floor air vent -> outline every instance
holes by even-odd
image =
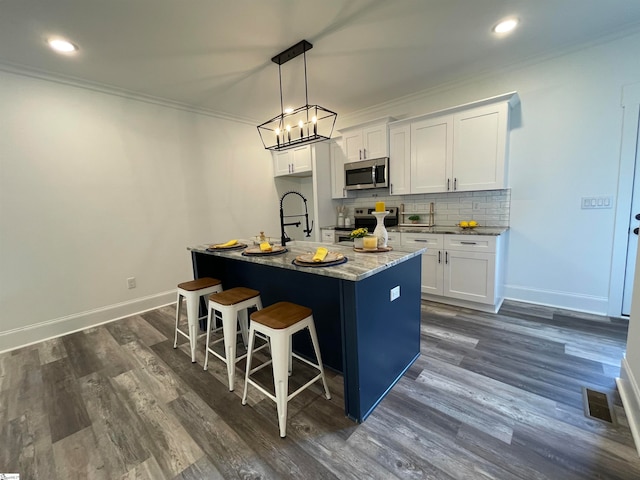
[[[587,417],[592,418],[612,424],[616,424],[612,405],[609,398],[605,393],[584,387],[582,388],[583,394],[584,412]]]

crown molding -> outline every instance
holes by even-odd
[[[365,119],[388,115],[391,110],[399,110],[404,105],[410,105],[448,91],[468,86],[493,77],[516,71],[541,63],[584,50],[602,45],[640,33],[640,23],[635,23],[622,30],[603,35],[587,42],[568,45],[551,53],[530,56],[505,67],[494,69],[488,69],[466,78],[458,80],[447,81],[432,87],[358,110],[342,115],[341,121],[348,125],[360,123]],[[403,119],[400,114],[394,112],[393,115],[399,120]]]
[[[251,118],[205,109],[195,106],[148,95],[95,82],[88,81],[73,77],[56,74],[43,70],[18,64],[0,62],[0,71],[11,74],[29,77],[51,82],[83,89],[109,95],[116,96],[127,99],[193,113],[214,118],[255,126],[257,121]]]

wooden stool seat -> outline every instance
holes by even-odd
[[[221,305],[228,306],[234,305],[258,296],[261,295],[259,291],[244,287],[238,287],[210,295],[209,300]]]
[[[280,302],[269,306],[251,315],[251,320],[276,330],[287,328],[296,323],[310,316],[313,312],[310,308],[287,302]]]
[[[212,287],[221,284],[221,280],[209,277],[205,277],[191,281],[185,282],[178,284],[178,288],[184,290],[188,291],[192,291],[199,290]]]
[[[197,343],[197,339],[204,334],[198,335],[199,327],[199,321],[207,316],[199,317],[200,297],[207,297],[211,294],[222,291],[222,283],[219,279],[208,277],[204,277],[198,279],[178,284],[177,291],[177,301],[174,344],[174,348],[177,348],[178,333],[179,334],[189,339],[192,363],[195,363],[195,355]],[[183,299],[185,299],[187,308],[187,314],[188,332],[183,331],[179,328]]]
[[[260,292],[246,287],[236,287],[209,296],[208,309],[207,334],[205,350],[205,356],[204,369],[207,370],[209,353],[223,361],[226,365],[230,392],[234,390],[236,362],[246,357],[247,353],[237,356],[237,335],[240,331],[245,348],[247,344],[248,328],[248,308],[256,308],[259,312],[262,307]],[[210,342],[211,324],[217,318],[222,321],[223,337]],[[224,350],[223,355],[217,352],[211,347],[220,342],[224,342]]]
[[[249,333],[249,342],[242,404],[246,405],[248,385],[251,384],[275,402],[277,407],[280,436],[286,437],[287,407],[288,402],[302,391],[317,381],[322,380],[326,399],[331,398],[325,377],[316,330],[311,309],[288,302],[279,302],[252,314]],[[317,370],[318,374],[291,394],[288,390],[288,377],[291,371],[292,356]],[[295,333],[308,328],[317,362],[315,363],[292,352],[292,337]],[[251,365],[255,339],[256,334],[261,334],[269,339],[271,354],[271,359],[251,370]],[[271,393],[249,376],[255,372],[271,364],[273,368],[273,372],[275,393]]]

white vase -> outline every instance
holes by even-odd
[[[362,237],[360,238],[354,238],[354,248],[357,248],[362,249],[363,247],[363,239]]]
[[[378,238],[378,248],[386,248],[388,240],[388,233],[385,227],[384,222],[384,217],[389,214],[389,211],[382,212],[372,212],[376,219],[376,226],[374,230],[373,235]]]

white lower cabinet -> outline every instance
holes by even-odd
[[[321,242],[324,243],[331,243],[331,244],[335,242],[335,231],[331,229],[321,229]]]
[[[497,311],[502,303],[500,266],[501,262],[501,236],[467,235],[402,233],[402,246],[418,245],[427,247],[427,251],[422,257],[421,292],[434,300],[486,311]]]

